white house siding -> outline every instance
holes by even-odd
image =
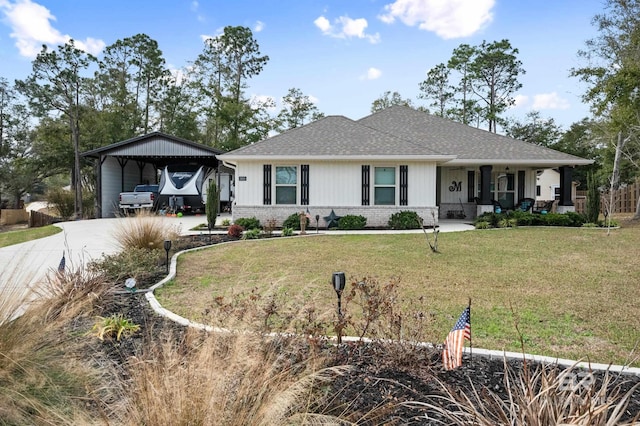
[[[236,196],[233,211],[234,218],[255,216],[263,222],[273,218],[279,224],[293,213],[309,210],[312,217],[311,223],[315,226],[315,214],[320,216],[319,226],[326,226],[324,219],[333,209],[336,215],[343,216],[349,214],[367,216],[367,226],[386,226],[391,214],[403,210],[413,210],[423,217],[427,223],[431,222],[433,213],[438,217],[434,194],[431,188],[435,188],[436,167],[435,163],[389,162],[314,162],[310,161],[298,163],[276,162],[271,163],[273,177],[277,166],[298,166],[298,192],[296,205],[275,205],[275,176],[272,180],[272,205],[263,205],[263,170],[264,162],[240,162],[236,169]],[[373,206],[374,176],[374,167],[396,167],[396,206]],[[309,164],[309,205],[300,205],[300,164]],[[408,165],[408,206],[399,206],[399,165]],[[362,165],[371,166],[370,206],[362,206]]]
[[[114,217],[118,214],[119,195],[123,188],[122,181],[121,166],[115,158],[111,157],[107,157],[102,166],[102,217]],[[147,182],[152,184],[156,182],[155,170],[152,164],[145,164],[143,171],[143,182],[140,182],[140,170],[135,160],[129,160],[124,169],[124,191],[132,191],[134,187],[138,184]]]

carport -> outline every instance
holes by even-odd
[[[219,150],[191,141],[160,132],[155,132],[123,141],[83,153],[83,157],[95,159],[96,175],[96,218],[113,217],[118,213],[118,199],[120,192],[132,191],[136,185],[158,183],[159,170],[168,165],[184,164],[204,166],[209,169],[208,179],[217,178],[219,187],[221,175],[233,176],[233,170],[219,164],[216,156],[224,152]]]

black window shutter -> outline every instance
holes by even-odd
[[[467,202],[474,202],[475,192],[475,171],[474,171],[469,170],[467,174],[467,194]]]
[[[518,190],[518,200],[524,198],[525,196],[525,171],[521,170],[519,171],[518,172],[518,186],[517,184]]]
[[[362,168],[362,206],[366,206],[370,205],[370,165],[363,165]]]
[[[272,193],[271,188],[272,177],[271,170],[271,165],[264,164],[263,167],[263,205],[271,205],[272,201],[271,194]]]
[[[301,165],[301,205],[309,205],[309,165]]]
[[[405,206],[409,205],[408,204],[408,165],[400,165],[400,205]]]

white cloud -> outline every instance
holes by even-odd
[[[319,98],[316,97],[312,95],[308,95],[308,99],[315,105],[317,105],[319,102]]]
[[[533,104],[532,108],[535,110],[552,109],[569,109],[570,105],[568,100],[561,97],[555,91],[550,93],[534,95],[533,100]]]
[[[516,108],[525,107],[528,103],[530,98],[526,95],[517,95],[513,98],[515,102],[513,107]]]
[[[346,16],[342,16],[335,20],[333,25],[328,19],[323,16],[319,16],[313,23],[321,30],[324,35],[330,36],[336,38],[354,38],[365,39],[374,44],[380,42],[380,36],[378,33],[372,34],[367,34],[365,31],[368,26],[367,20],[363,18],[353,19]]]
[[[314,23],[323,33],[328,35],[331,31],[331,25],[329,21],[323,16],[319,16],[314,22]]]
[[[0,10],[5,17],[4,21],[8,24],[12,31],[10,37],[16,40],[15,44],[21,55],[30,58],[35,58],[40,51],[43,44],[51,46],[64,44],[70,40],[71,36],[63,34],[51,25],[56,19],[47,8],[30,0],[17,0],[13,2],[0,0]],[[74,39],[76,47],[92,54],[98,54],[105,46],[104,41],[90,37],[84,40]]]
[[[408,26],[418,25],[419,29],[433,32],[443,39],[466,37],[478,32],[492,21],[493,17],[491,10],[495,4],[495,0],[396,0],[384,7],[385,13],[377,17],[382,21],[389,24],[398,20]]]
[[[368,69],[366,74],[361,76],[360,79],[363,80],[374,80],[379,78],[382,74],[381,70],[380,70],[376,68],[372,67]]]
[[[255,33],[260,32],[265,28],[266,24],[263,22],[258,20],[254,25],[254,31],[257,32]]]

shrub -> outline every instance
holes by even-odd
[[[516,220],[516,224],[519,226],[528,226],[532,224],[534,222],[535,216],[533,213],[529,212],[518,211],[514,211],[512,214],[512,218]]]
[[[234,224],[229,227],[228,231],[228,235],[231,237],[235,238],[239,238],[241,237],[244,230],[242,227],[236,224]]]
[[[487,229],[491,228],[491,224],[488,221],[482,220],[478,221],[476,221],[474,225],[476,229]]]
[[[240,226],[245,230],[260,229],[261,227],[260,221],[255,217],[250,217],[252,218],[239,218],[234,221],[235,224]]]
[[[242,239],[257,239],[259,238],[261,233],[260,229],[254,228],[245,231],[242,235]]]
[[[580,227],[581,226],[585,223],[587,222],[586,216],[582,214],[574,212],[567,212],[563,214],[570,220],[568,221],[570,221],[568,226],[576,227]]]
[[[396,230],[415,229],[421,228],[421,219],[415,211],[401,211],[396,213],[392,214],[388,222],[389,227]]]
[[[364,229],[366,225],[367,220],[364,216],[358,215],[347,215],[340,218],[338,222],[338,228],[344,230],[355,230]]]
[[[587,174],[587,191],[586,214],[586,221],[592,223],[597,223],[599,218],[600,210],[600,206],[601,196],[600,192],[598,188],[598,183],[596,179],[591,172]]]
[[[130,277],[134,278],[139,282],[143,282],[155,276],[161,261],[165,253],[161,249],[151,250],[140,248],[129,248],[129,249],[110,255],[104,255],[101,259],[90,262],[88,266],[90,271],[97,273],[102,274],[107,281],[114,283],[121,282]]]
[[[57,210],[58,214],[61,218],[66,220],[71,218],[74,215],[75,211],[74,205],[75,199],[74,193],[68,191],[61,188],[56,188],[49,191],[46,196],[48,203],[54,207]]]
[[[292,236],[294,231],[294,229],[289,227],[286,227],[282,229],[282,236],[287,237]]]
[[[229,226],[231,223],[232,222],[228,219],[223,219],[222,224],[222,226]]]
[[[205,207],[205,211],[207,219],[208,227],[214,228],[218,214],[220,192],[214,179],[211,179],[208,184],[206,202]]]
[[[300,230],[300,217],[299,213],[295,213],[291,215],[286,219],[285,220],[282,225],[283,228],[291,228],[295,230]],[[306,226],[309,227],[309,220],[310,219],[306,218]]]
[[[157,216],[150,212],[146,211],[139,211],[136,216],[121,218],[119,223],[114,232],[115,239],[120,248],[124,250],[135,248],[151,250],[162,249],[165,240],[172,240],[176,238],[179,233],[175,226],[168,226],[165,220],[161,217]]]
[[[275,229],[277,225],[277,223],[276,219],[272,218],[267,220],[263,227],[264,234],[269,237],[272,236],[273,232]]]
[[[572,220],[567,214],[555,213],[549,213],[545,215],[540,215],[545,225],[550,226],[571,226]]]

